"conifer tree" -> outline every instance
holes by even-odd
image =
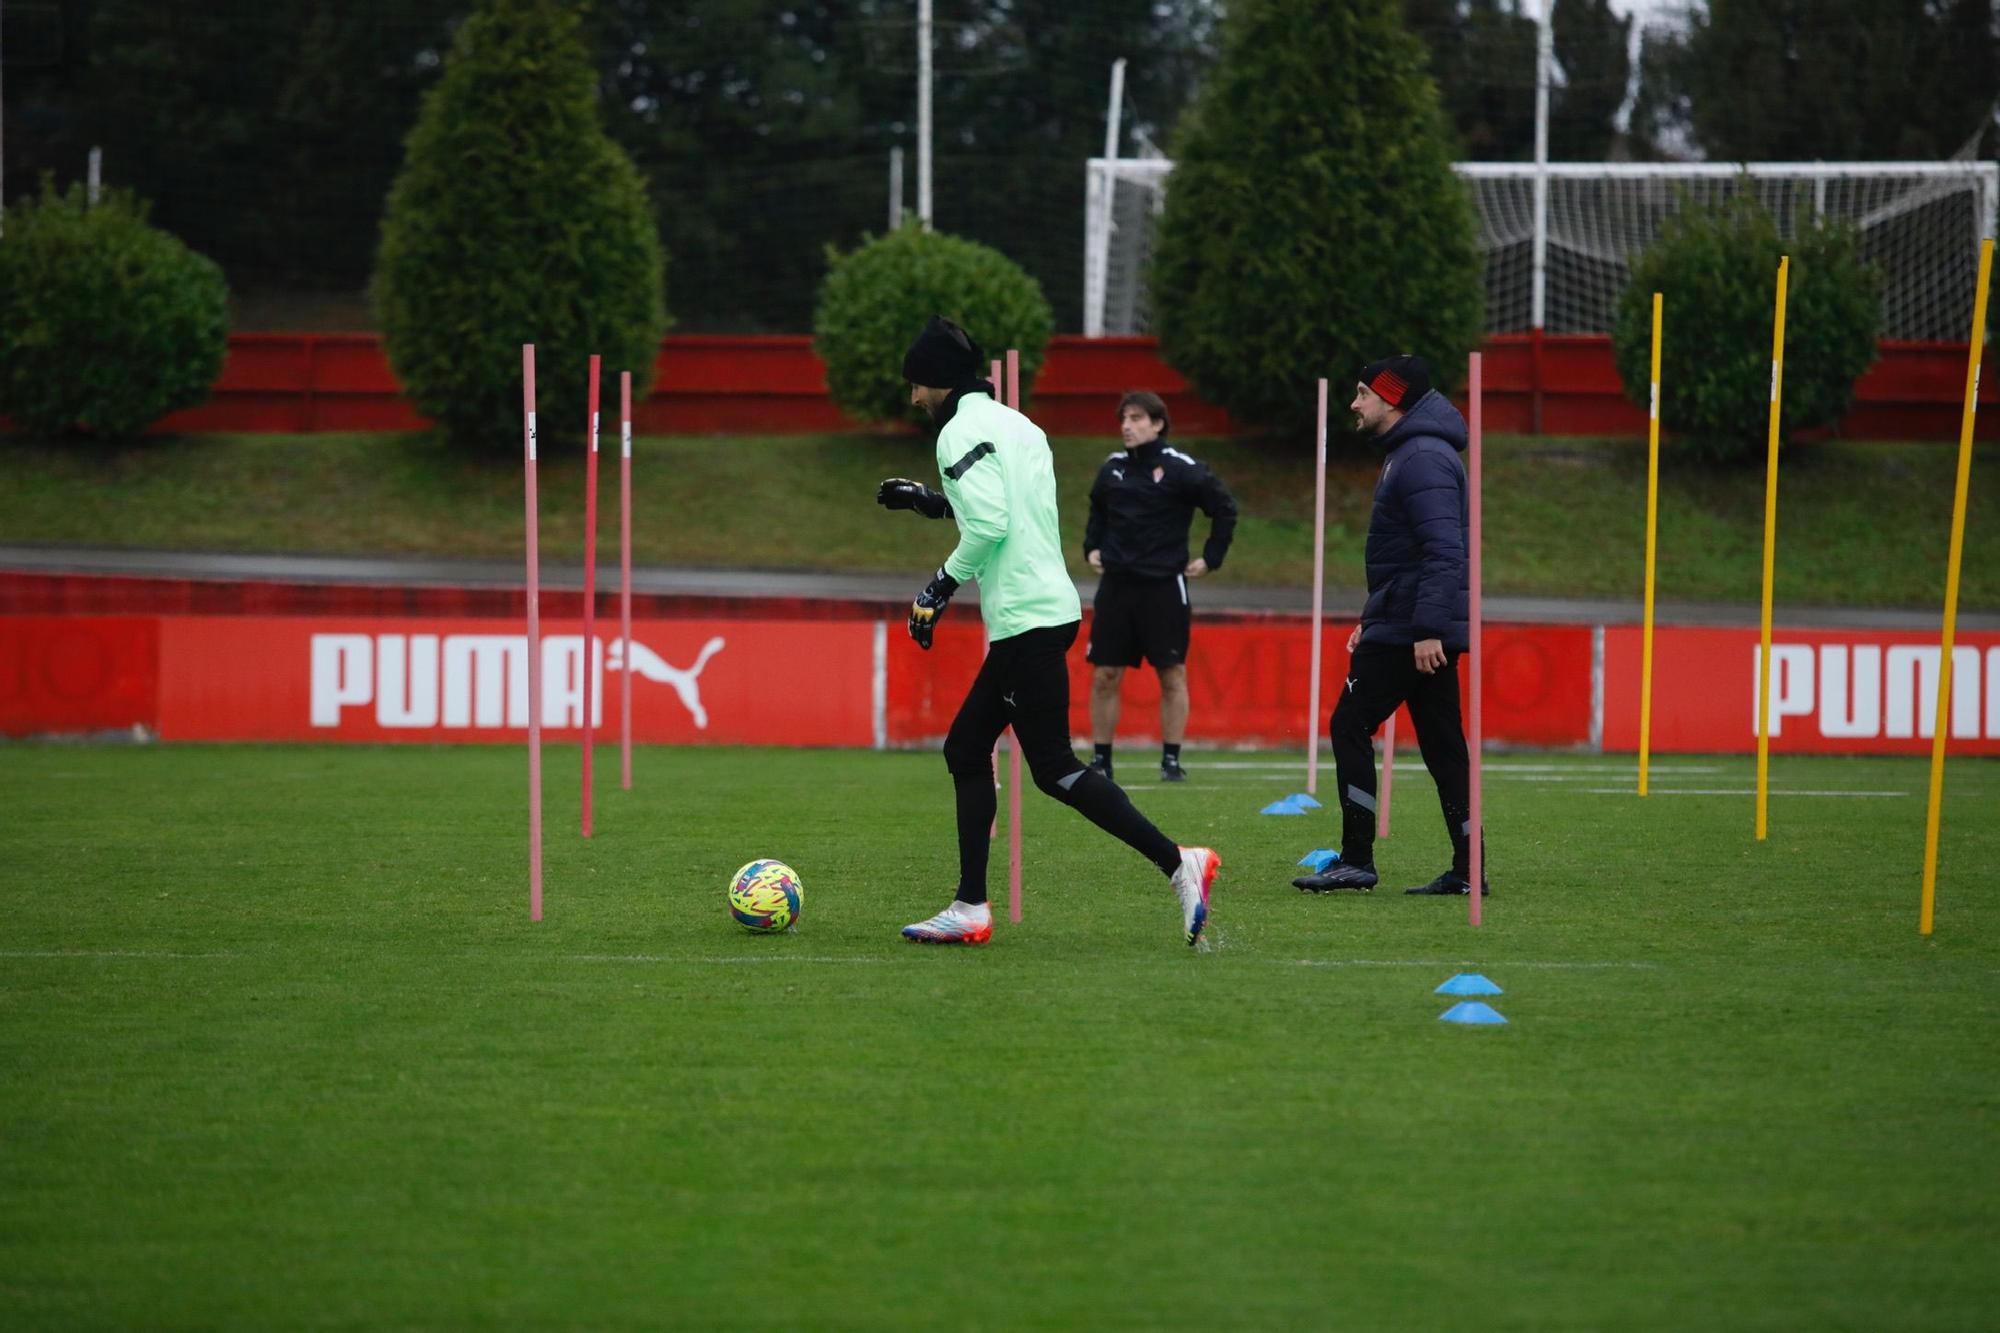
[[[391,364],[417,406],[458,441],[501,452],[521,448],[521,343],[536,343],[540,439],[576,448],[585,435],[585,380],[588,355],[601,353],[609,385],[620,369],[633,372],[635,397],[647,387],[665,324],[662,250],[640,175],[600,125],[592,72],[574,14],[553,0],[489,0],[461,27],[439,85],[427,95],[386,209],[374,293]]]
[[[1421,42],[1403,27],[1397,0],[1243,0],[1228,11],[1220,59],[1179,134],[1149,283],[1163,355],[1203,395],[1250,424],[1281,430],[1307,427],[1314,416],[1314,380],[1328,375],[1338,405],[1364,362],[1393,352],[1423,355],[1441,387],[1457,384],[1481,329],[1482,280],[1471,197],[1453,172],[1448,137]]]

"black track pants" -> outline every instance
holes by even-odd
[[[1037,629],[994,642],[951,726],[943,750],[955,787],[960,863],[959,901],[985,902],[990,832],[997,806],[992,761],[993,748],[1003,730],[1012,727],[1036,786],[1137,850],[1170,875],[1179,865],[1178,847],[1138,811],[1118,785],[1086,769],[1072,751],[1069,730],[1069,679],[1066,658],[1079,626],[1075,623]]]
[[[1377,731],[1399,705],[1407,703],[1425,764],[1437,785],[1442,814],[1453,846],[1453,867],[1464,874],[1469,870],[1469,757],[1463,732],[1458,681],[1459,654],[1448,654],[1446,663],[1428,676],[1416,670],[1412,646],[1362,644],[1353,655],[1347,679],[1328,726],[1335,759],[1342,821],[1342,861],[1372,864],[1377,814],[1376,762],[1372,742]]]

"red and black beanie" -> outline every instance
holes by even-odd
[[[1359,372],[1359,382],[1396,409],[1404,410],[1421,398],[1431,387],[1428,369],[1422,358],[1406,354],[1384,358],[1370,363]]]

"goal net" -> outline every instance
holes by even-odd
[[[1857,227],[1862,256],[1879,264],[1884,275],[1882,338],[1962,342],[1969,329],[1975,293],[1978,243],[1992,232],[2000,185],[2000,163],[1972,161],[1907,163],[1778,163],[1734,164],[1570,163],[1548,165],[1542,274],[1543,328],[1552,334],[1609,332],[1631,258],[1649,244],[1663,222],[1683,207],[1712,205],[1749,192],[1772,214],[1785,236],[1817,216],[1842,220]],[[1173,164],[1163,159],[1092,159],[1088,162],[1084,309],[1086,335],[1145,333],[1152,329],[1145,268]],[[1534,323],[1537,168],[1527,163],[1460,163],[1453,168],[1470,189],[1477,209],[1486,288],[1486,330],[1491,333],[1527,331]]]

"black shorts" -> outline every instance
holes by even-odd
[[[1107,573],[1098,584],[1086,659],[1094,665],[1132,667],[1148,661],[1157,669],[1185,664],[1190,639],[1191,613],[1185,575],[1166,579],[1131,579]]]

